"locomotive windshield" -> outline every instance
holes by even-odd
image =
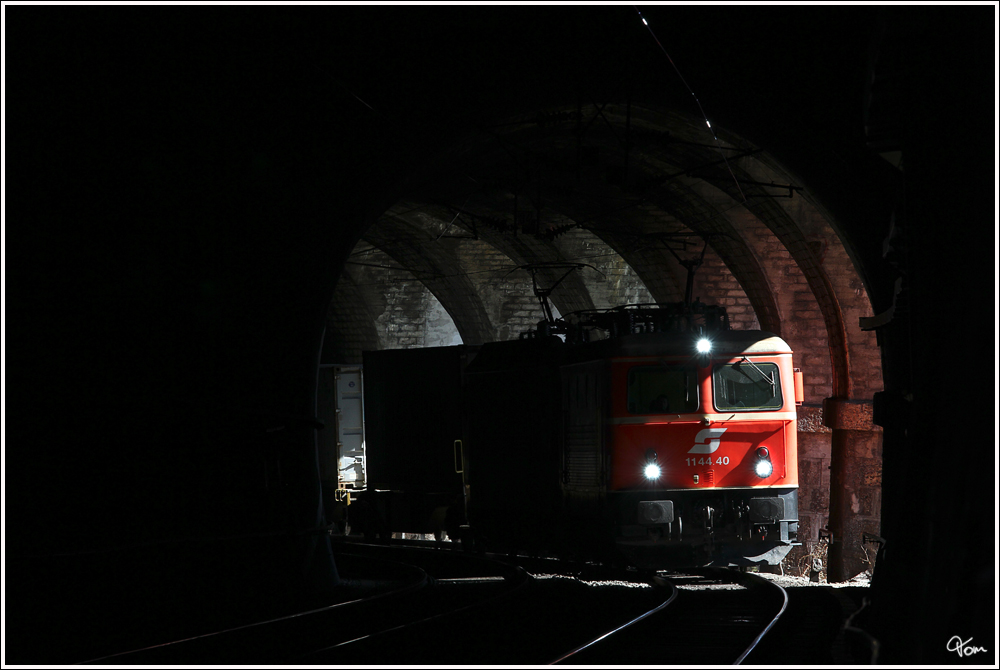
[[[628,377],[628,411],[633,414],[654,414],[695,412],[699,407],[696,371],[694,367],[676,365],[670,366],[661,364],[652,366],[637,366],[630,369]]]
[[[780,409],[783,404],[780,380],[777,365],[772,363],[751,363],[747,358],[736,363],[716,366],[713,373],[714,403],[718,410],[746,411],[757,410],[771,410]]]

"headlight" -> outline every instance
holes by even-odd
[[[698,353],[705,354],[709,353],[712,349],[712,345],[711,341],[705,338],[697,340],[696,347]]]
[[[644,470],[644,474],[647,479],[652,480],[658,479],[661,475],[661,470],[659,466],[655,463],[647,464]]]
[[[758,476],[762,478],[766,478],[771,475],[773,468],[772,463],[768,460],[764,459],[757,462],[755,466],[755,471]]]

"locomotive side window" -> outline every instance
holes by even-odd
[[[781,385],[777,365],[772,363],[752,363],[747,358],[736,363],[716,366],[713,373],[714,405],[719,410],[745,411],[758,410],[779,410],[783,404]]]
[[[696,411],[699,405],[696,371],[694,367],[678,366],[661,365],[637,366],[630,369],[628,377],[628,411],[633,414],[648,414],[681,413]]]

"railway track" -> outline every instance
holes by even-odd
[[[696,574],[657,575],[656,579],[676,592],[665,605],[554,660],[555,664],[591,665],[740,664],[777,622],[787,607],[788,599],[784,589],[755,575],[725,570],[714,570]]]
[[[373,615],[380,605],[391,610],[392,603],[406,599],[409,595],[426,587],[429,579],[424,570],[396,561],[361,559],[346,555],[337,560],[344,560],[343,566],[355,575],[345,584],[336,602],[258,621],[93,659],[86,663],[107,664],[157,665],[200,663],[270,663],[300,650],[300,645],[309,644],[309,636],[323,630],[322,639],[327,639],[326,632],[328,625],[335,630],[343,628],[343,623]]]
[[[461,612],[448,612],[295,659],[295,663],[470,664],[538,665],[542,663],[584,665],[659,664],[729,664],[741,662],[774,625],[788,604],[784,589],[754,575],[719,569],[688,575],[655,575],[647,585],[639,572],[619,573],[616,579],[597,579],[597,567],[518,558],[518,562],[535,575],[519,589],[505,592],[502,597],[481,601]],[[577,574],[573,579],[564,575],[542,575],[547,569]]]
[[[650,588],[636,589],[637,584],[598,588],[572,577],[556,574],[538,574],[528,578],[519,588],[507,590],[493,598],[483,599],[459,611],[448,612],[390,630],[386,630],[294,659],[293,664],[367,664],[405,665],[432,663],[442,665],[538,665],[565,651],[568,643],[577,646],[602,633],[610,624],[619,625],[621,616],[631,619],[663,603],[662,594]],[[559,568],[553,561],[539,561],[535,567]]]
[[[520,567],[489,558],[465,553],[412,547],[352,544],[351,551],[362,549],[373,556],[407,556],[408,561],[417,561],[429,574],[429,586],[391,617],[377,616],[366,621],[364,632],[355,636],[339,636],[345,639],[294,656],[289,662],[310,664],[364,662],[393,663],[384,659],[400,656],[398,663],[414,663],[414,654],[420,652],[413,647],[413,640],[422,641],[429,631],[447,630],[451,621],[479,616],[481,610],[508,598],[530,583],[530,576]]]
[[[432,552],[416,549],[392,549],[358,545],[337,553],[337,564],[346,576],[340,600],[328,605],[253,623],[91,660],[90,663],[148,665],[204,663],[251,664],[276,664],[317,651],[371,636],[381,631],[407,627],[438,614],[460,610],[477,601],[516,587],[527,580],[527,575],[517,568],[479,557],[451,552]]]
[[[779,588],[754,576],[725,571],[692,575],[645,575],[624,571],[609,579],[593,566],[520,558],[527,570],[504,559],[422,546],[393,546],[344,543],[335,548],[345,587],[338,602],[289,615],[92,660],[101,664],[162,665],[223,663],[230,664],[434,664],[535,665],[547,663],[610,664],[732,663],[742,659],[772,624],[783,603]]]

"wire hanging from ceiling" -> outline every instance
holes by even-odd
[[[728,170],[734,181],[744,203],[746,202],[746,197],[742,190],[739,181],[736,177],[723,150],[723,148],[715,130],[712,126],[697,96],[684,77],[670,55],[660,41],[644,16],[637,6],[634,7],[643,23],[666,57],[682,82],[694,99],[702,116],[716,143],[716,147],[719,151]]]

